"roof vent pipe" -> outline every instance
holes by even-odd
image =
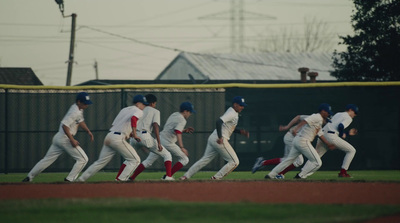
[[[315,83],[316,81],[316,77],[318,76],[318,72],[308,72],[308,76],[310,77],[310,81],[311,83]]]
[[[306,74],[309,70],[309,68],[303,67],[299,68],[298,69],[298,70],[301,74],[301,81],[302,83],[306,83],[307,81],[307,76]]]

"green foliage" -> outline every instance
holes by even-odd
[[[339,222],[343,223],[360,222],[381,216],[397,214],[400,207],[395,205],[335,205],[275,204],[235,203],[231,204],[227,203],[205,203],[177,202],[160,200],[121,198],[102,198],[100,199],[56,199],[0,201],[0,214],[2,222],[11,222],[15,223],[22,222],[87,222],[105,223],[130,222],[189,222],[193,223],[202,222],[260,222],[283,223],[304,223]]]
[[[399,61],[400,55],[400,1],[396,0],[367,0],[353,0],[355,5],[355,11],[352,17],[353,28],[355,32],[354,36],[348,35],[342,38],[341,44],[347,45],[347,52],[334,52],[334,60],[333,65],[335,69],[331,75],[336,77],[341,81],[400,81],[400,65]]]

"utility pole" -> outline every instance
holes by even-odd
[[[230,20],[230,48],[232,53],[238,52],[240,53],[244,52],[245,48],[245,43],[244,45],[245,37],[245,20],[275,20],[277,17],[256,13],[252,12],[248,12],[244,10],[244,0],[231,0],[230,6],[230,10],[216,13],[205,16],[200,17],[197,19],[204,20]]]
[[[95,60],[94,67],[96,76],[96,80],[100,79],[98,77],[98,65],[97,60]]]
[[[55,0],[55,1],[59,6],[60,11],[62,14],[63,18],[69,17],[71,16],[72,18],[70,45],[70,49],[68,61],[67,60],[68,66],[67,75],[66,86],[70,86],[71,85],[72,71],[74,60],[74,48],[75,42],[76,22],[76,18],[77,16],[74,12],[72,15],[68,16],[65,16],[64,13],[64,5],[63,0]]]
[[[76,19],[77,15],[74,13],[70,16],[72,16],[72,25],[71,30],[70,47],[70,51],[68,61],[68,66],[67,77],[66,86],[71,86],[72,71],[73,67],[74,59],[74,51],[75,39],[76,23]]]

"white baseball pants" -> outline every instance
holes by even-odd
[[[229,143],[227,139],[224,138],[222,144],[218,144],[217,141],[218,137],[217,134],[212,134],[208,139],[207,146],[203,157],[199,160],[192,166],[189,169],[184,175],[185,177],[190,178],[201,169],[211,162],[219,153],[223,159],[228,162],[213,176],[217,179],[221,179],[227,175],[235,169],[239,164],[239,160],[235,152],[232,147]]]
[[[112,132],[107,134],[104,140],[104,144],[100,153],[99,159],[92,164],[89,168],[85,170],[83,174],[78,178],[78,181],[85,181],[106,166],[111,160],[114,156],[116,152],[119,152],[126,161],[126,166],[120,175],[119,180],[123,181],[127,181],[133,172],[140,163],[140,158],[133,147],[126,141],[126,136],[123,134],[119,135]]]
[[[310,163],[310,168],[306,170],[303,168],[299,175],[301,178],[305,178],[310,175],[314,173],[321,167],[322,163],[322,162],[318,154],[315,149],[312,145],[310,141],[305,139],[301,137],[296,137],[293,141],[293,146],[289,153],[288,157],[279,164],[268,174],[270,178],[274,178],[278,173],[282,171],[291,164],[292,164],[297,157],[301,154],[302,154],[307,158]]]
[[[158,150],[158,145],[157,140],[152,137],[150,133],[140,133],[138,134],[142,141],[138,142],[135,139],[131,138],[130,143],[134,148],[139,148],[140,146],[144,146],[147,148],[151,151],[148,156],[142,163],[146,169],[147,168],[149,167],[160,157],[164,158],[164,162],[168,161],[172,161],[172,156],[170,152],[163,147],[163,150],[161,151]],[[126,161],[123,163],[126,164]]]
[[[284,137],[284,145],[285,143],[284,155],[281,159],[281,161],[282,161],[288,157],[289,153],[293,146],[293,141],[295,137],[289,132],[287,132]],[[295,160],[293,163],[294,166],[297,167],[301,166],[304,162],[304,159],[302,155],[300,154]]]
[[[161,137],[161,142],[164,147],[173,155],[178,158],[177,162],[179,162],[184,166],[185,166],[189,163],[189,159],[186,155],[186,154],[182,152],[181,148],[176,144],[165,140]]]
[[[341,168],[347,170],[348,170],[349,167],[355,155],[356,151],[354,147],[349,143],[343,139],[341,138],[336,134],[329,133],[325,133],[324,136],[327,140],[330,143],[335,145],[335,149],[343,150],[346,154],[343,161]],[[319,138],[316,146],[316,150],[320,157],[322,157],[329,149]],[[307,162],[304,167],[305,168],[310,168],[308,162]]]
[[[32,169],[28,174],[28,178],[32,179],[39,174],[49,166],[62,154],[66,152],[72,157],[76,160],[74,165],[66,179],[70,181],[74,181],[85,166],[88,162],[88,158],[86,154],[83,149],[79,146],[77,147],[73,147],[70,142],[70,141],[66,135],[59,132],[53,137],[52,144],[46,154]]]

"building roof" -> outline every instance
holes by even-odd
[[[297,68],[304,67],[309,68],[313,72],[318,72],[317,81],[336,81],[336,77],[330,76],[330,71],[333,71],[332,62],[332,54],[328,53],[268,53],[224,54],[203,54],[182,52],[156,77],[156,80],[185,80],[189,79],[202,80],[258,80],[281,81],[300,81],[300,74]]]
[[[0,67],[0,84],[24,85],[43,85],[43,84],[36,75],[31,68],[8,68]]]

